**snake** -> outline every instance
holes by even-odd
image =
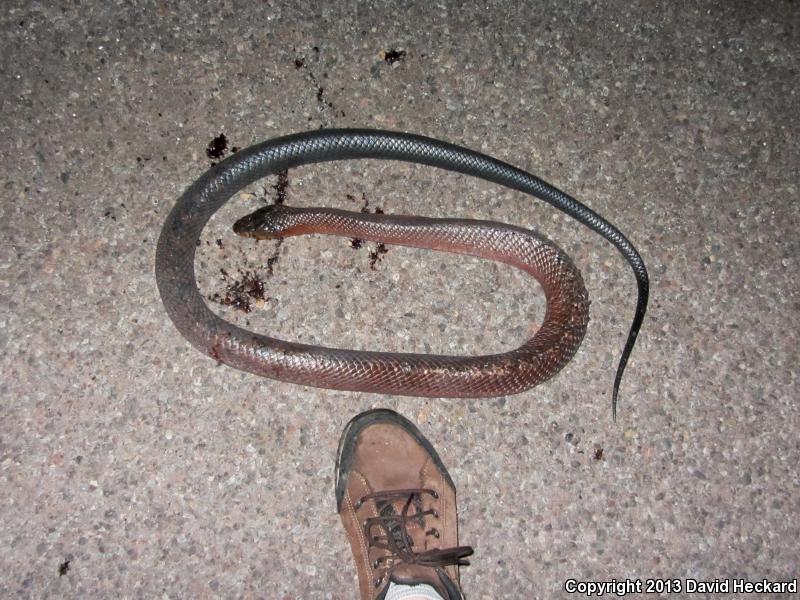
[[[208,307],[197,286],[194,263],[201,232],[213,214],[239,191],[258,180],[303,165],[343,160],[374,159],[410,162],[472,176],[540,198],[602,236],[620,252],[633,270],[637,285],[636,309],[617,368],[612,395],[612,416],[616,419],[620,383],[647,310],[649,287],[648,272],[638,251],[614,225],[574,198],[537,177],[496,158],[440,140],[411,133],[365,129],[320,129],[273,138],[236,152],[209,169],[184,191],[166,218],[156,247],[155,268],[156,282],[165,310],[179,332],[198,350],[228,366],[276,380],[322,388],[410,396],[453,398],[475,398],[503,396],[523,392],[553,377],[573,358],[585,335],[589,318],[589,299],[580,272],[566,253],[533,229],[484,220],[362,213],[330,208],[298,208],[279,204],[263,207],[233,224],[235,233],[263,240],[318,233],[476,256],[510,264],[533,276],[543,288],[547,304],[544,321],[531,338],[512,351],[478,356],[444,355],[344,349],[287,341],[244,329],[221,318]]]

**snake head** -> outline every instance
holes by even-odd
[[[281,205],[268,205],[257,210],[252,213],[241,218],[234,223],[233,228],[234,232],[244,237],[249,237],[257,239],[278,239],[290,235],[289,231],[294,224],[292,217],[295,213],[295,209]]]

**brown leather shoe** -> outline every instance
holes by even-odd
[[[362,600],[382,600],[391,582],[408,585],[429,584],[446,600],[463,600],[458,574],[458,566],[470,564],[463,559],[472,554],[472,548],[458,545],[456,495],[455,487],[439,456],[428,441],[410,421],[393,411],[382,409],[362,413],[350,421],[341,436],[336,466],[336,492],[337,506],[355,558]]]

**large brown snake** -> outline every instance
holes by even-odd
[[[159,240],[156,259],[157,282],[167,312],[181,333],[200,350],[225,364],[266,377],[325,388],[432,397],[488,397],[521,392],[555,375],[573,356],[583,339],[588,321],[588,298],[579,272],[568,257],[552,243],[528,229],[487,221],[364,214],[324,208],[303,209],[269,205],[235,223],[237,233],[261,238],[320,233],[475,255],[511,264],[533,275],[541,284],[548,300],[544,324],[529,341],[511,352],[482,356],[448,356],[345,350],[284,341],[244,330],[221,319],[206,306],[196,286],[193,256],[199,235],[211,215],[240,189],[260,178],[301,164],[355,158],[379,158],[418,162],[480,177],[541,197],[611,240],[631,264],[638,284],[637,310],[615,379],[613,405],[615,414],[618,387],[646,309],[648,290],[647,272],[636,250],[618,230],[585,206],[537,178],[490,157],[432,139],[408,134],[368,130],[330,130],[304,133],[271,140],[242,151],[211,169],[186,191],[168,217]]]

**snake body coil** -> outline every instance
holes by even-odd
[[[503,354],[471,357],[407,354],[335,349],[283,341],[244,330],[221,319],[208,308],[197,288],[194,267],[195,249],[202,230],[212,215],[238,191],[258,179],[304,164],[349,159],[380,159],[408,161],[475,176],[543,199],[597,232],[617,247],[630,264],[638,282],[638,297],[635,315],[617,370],[612,403],[614,414],[620,381],[646,311],[648,296],[648,275],[642,259],[627,239],[612,225],[583,204],[532,175],[482,154],[430,138],[409,134],[371,130],[321,130],[272,139],[239,152],[207,171],[182,195],[170,213],[161,232],[156,253],[156,280],[167,312],[179,331],[200,350],[227,365],[272,378],[319,387],[434,397],[472,397],[495,396],[523,391],[552,376],[571,359],[582,339],[588,319],[588,302],[581,277],[571,261],[553,244],[526,229],[485,221],[366,215],[328,209],[280,209],[254,225],[246,218],[237,223],[238,232],[252,234],[257,227],[279,227],[278,236],[320,232],[478,255],[513,264],[534,275],[542,284],[548,299],[547,313],[541,329],[520,348]]]

